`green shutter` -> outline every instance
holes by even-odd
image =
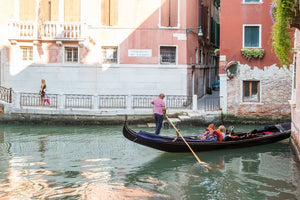
[[[244,32],[244,46],[247,47],[259,47],[259,27],[257,26],[246,26]]]

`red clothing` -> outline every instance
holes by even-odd
[[[220,130],[218,129],[214,131],[214,134],[217,135],[217,140],[219,141],[223,141],[223,136]]]

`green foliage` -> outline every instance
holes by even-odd
[[[215,56],[218,56],[219,55],[220,49],[215,49],[214,52]]]
[[[289,24],[290,24],[293,17],[295,16],[296,0],[274,0],[273,4],[275,4],[275,9],[272,10],[272,16],[274,16],[274,20],[275,22],[272,28],[272,43],[275,53],[279,60],[281,65],[288,65],[291,63],[292,59],[292,49],[291,30],[288,25]]]
[[[241,52],[244,57],[249,60],[253,59],[252,58],[256,59],[260,59],[264,57],[265,52],[264,49],[252,48],[244,48],[246,49],[241,49]]]

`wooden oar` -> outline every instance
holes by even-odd
[[[182,135],[181,135],[180,131],[179,131],[168,117],[167,115],[166,118],[176,131],[177,133],[182,139],[188,147],[195,157],[200,164],[207,168],[211,170],[212,168],[206,163],[200,160],[199,158],[195,153],[190,146],[186,141]]]

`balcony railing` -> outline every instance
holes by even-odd
[[[41,24],[31,21],[10,21],[9,24],[9,39],[21,39],[44,40],[79,40],[84,38],[84,26],[79,22],[54,22],[48,21]]]
[[[7,88],[0,86],[0,100],[4,101],[8,103],[12,103],[12,98],[13,92],[11,88]]]
[[[191,109],[192,107],[192,96],[180,95],[169,95],[167,98],[167,107],[177,109]]]
[[[50,101],[50,105],[48,104],[42,105],[40,95],[37,93],[17,93],[11,98],[13,98],[12,102],[16,105],[19,105],[20,109],[29,108],[34,109],[34,107],[38,108],[45,107],[51,108],[54,110],[75,110],[88,111],[86,112],[92,111],[101,112],[107,109],[111,110],[140,110],[138,109],[147,110],[152,110],[153,106],[150,102],[158,95],[95,95],[73,94],[48,94]],[[195,109],[209,111],[220,111],[220,97],[207,97],[200,102],[195,98],[190,97],[192,96],[180,95],[167,95],[165,99],[167,109],[176,110],[180,109],[184,110],[188,110]],[[2,90],[3,95],[7,94],[7,91]],[[198,102],[198,107],[194,107]]]
[[[20,106],[23,107],[35,107],[42,106],[41,97],[39,94],[35,93],[21,93],[20,96]],[[46,103],[47,107],[56,108],[57,108],[57,94],[49,94],[49,99],[50,105]]]
[[[67,94],[65,98],[65,107],[68,108],[74,108],[91,109],[92,107],[92,95],[69,94]]]
[[[99,109],[108,108],[121,108],[125,109],[126,107],[126,95],[99,95]]]
[[[153,105],[151,103],[154,98],[158,96],[156,95],[133,95],[132,98],[132,107],[135,108],[153,108]]]

